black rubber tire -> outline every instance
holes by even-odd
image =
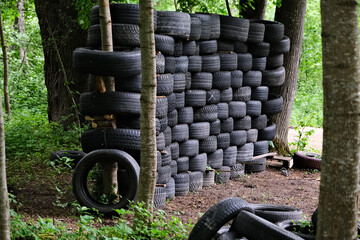
[[[188,194],[189,190],[189,174],[187,173],[179,173],[174,176],[175,186],[175,196],[185,196]]]
[[[199,141],[195,139],[189,139],[189,140],[179,143],[179,150],[180,156],[186,156],[191,157],[195,156],[199,154]]]
[[[200,40],[209,40],[211,35],[211,20],[212,20],[211,16],[207,14],[197,13],[193,15],[201,20],[201,33],[199,41]]]
[[[76,150],[61,150],[53,152],[52,152],[50,156],[50,161],[55,163],[55,166],[64,162],[64,159],[62,158],[68,158],[72,160],[72,161],[70,164],[73,169],[81,159],[87,154],[82,151]]]
[[[278,95],[270,94],[269,95],[268,101],[262,102],[262,111],[261,109],[262,114],[271,115],[273,115],[281,112],[283,108],[283,97]]]
[[[161,168],[162,164],[162,159],[161,152],[159,151],[157,151],[157,164],[156,171],[157,171]]]
[[[264,38],[265,29],[265,25],[261,23],[251,22],[250,20],[249,32],[247,42],[250,43],[256,43],[263,42]]]
[[[168,102],[168,113],[174,111],[176,107],[176,95],[177,94],[173,93],[168,96],[166,96],[166,98]]]
[[[203,184],[203,172],[197,171],[192,171],[194,172],[189,172],[189,191],[192,192],[198,192],[202,190]]]
[[[246,53],[248,52],[248,48],[247,43],[238,41],[235,41],[234,48],[234,52],[239,53]]]
[[[289,52],[290,48],[290,39],[286,36],[284,36],[284,38],[277,42],[274,42],[270,44],[270,53],[274,55],[275,54],[284,54],[288,52]]]
[[[230,133],[230,145],[233,146],[241,146],[245,144],[246,144],[247,140],[247,132],[244,130],[235,130]]]
[[[251,117],[249,116],[245,116],[245,117],[237,119],[234,120],[234,130],[249,130],[251,127]]]
[[[189,138],[194,139],[202,140],[207,138],[210,134],[210,123],[208,122],[195,122],[189,125]]]
[[[173,75],[171,74],[160,74],[156,76],[157,80],[157,96],[168,96],[173,93],[174,82]]]
[[[300,151],[296,151],[293,156],[294,164],[295,167],[301,168],[316,169],[321,170],[321,161],[322,155],[317,153],[308,152]]]
[[[80,204],[91,209],[97,209],[99,213],[103,214],[107,216],[117,214],[114,210],[126,207],[130,201],[134,201],[138,185],[140,168],[135,159],[125,152],[113,149],[103,149],[94,151],[86,155],[77,165],[74,171],[72,181],[73,193]],[[108,205],[100,203],[93,198],[89,192],[87,186],[87,178],[90,171],[95,164],[103,161],[114,161],[118,163],[118,168],[125,170],[127,176],[126,180],[126,191],[121,191],[122,196],[117,204],[110,204]]]
[[[284,60],[284,54],[280,54],[276,55],[270,55],[267,57],[266,64],[266,69],[275,69],[280,67],[283,66]]]
[[[201,72],[202,66],[202,57],[200,56],[189,56],[189,60],[188,69],[189,72],[194,73]]]
[[[166,188],[165,186],[166,192],[166,200],[172,200],[175,196],[175,183],[174,178],[171,178],[169,182],[167,183],[166,184]]]
[[[271,70],[266,70],[262,72],[263,76],[262,81],[262,85],[266,86],[273,87],[281,86],[285,81],[285,69],[282,65],[281,67]]]
[[[171,127],[168,126],[163,133],[164,133],[165,141],[165,146],[169,146],[171,144],[172,140],[172,134]]]
[[[123,46],[140,47],[139,27],[138,25],[128,24],[119,24],[113,23],[112,26],[112,33],[113,45],[116,46]],[[96,24],[89,27],[87,33],[87,46],[93,48],[101,48],[101,37],[100,24]]]
[[[204,90],[195,90],[191,89],[185,91],[185,104],[186,106],[195,107],[202,107],[206,105],[206,91]]]
[[[203,107],[195,108],[194,107],[194,112],[193,119],[194,117],[194,122],[212,122],[216,121],[217,118],[218,120],[218,110],[217,105],[211,104],[213,105],[207,105]]]
[[[244,19],[235,17],[220,15],[221,32],[220,37],[223,39],[227,40],[231,40],[245,42],[247,41],[249,29],[250,24],[248,19]]]
[[[256,156],[268,153],[269,151],[269,145],[268,141],[264,140],[260,141],[258,141],[254,142],[254,156]]]
[[[267,42],[260,42],[258,43],[249,43],[248,46],[248,52],[252,54],[253,57],[267,57],[269,55],[270,49],[270,44]]]
[[[235,42],[233,41],[228,41],[220,39],[218,39],[217,42],[217,47],[218,51],[229,51],[233,52],[234,50]]]
[[[301,240],[302,238],[286,230],[281,228],[273,223],[261,218],[250,212],[246,211],[241,211],[237,216],[232,225],[230,229],[237,232],[248,239],[264,239],[265,235],[267,240]]]
[[[215,72],[220,71],[220,66],[221,68],[220,62],[220,58],[218,54],[214,54],[210,55],[203,55],[202,58],[202,71],[205,72]]]
[[[208,171],[206,170],[203,174],[203,187],[209,187],[215,184],[214,180],[215,178],[215,171]]]
[[[232,52],[219,52],[218,54],[220,58],[220,70],[223,71],[232,71],[237,69],[238,64],[237,60],[238,62],[237,54]]]
[[[185,75],[186,82],[185,86],[185,90],[189,90],[191,87],[192,76],[191,72],[186,72]]]
[[[210,23],[211,28],[210,39],[218,39],[220,36],[220,27],[221,27],[220,23],[220,19],[219,15],[215,14],[209,14],[211,17],[211,25]]]
[[[171,169],[170,165],[167,165],[160,167],[157,172],[157,179],[156,183],[159,184],[166,184],[169,180],[170,182],[171,176]]]
[[[260,116],[262,109],[262,102],[254,100],[251,100],[246,103],[246,114],[252,117],[256,117]]]
[[[220,120],[225,120],[229,118],[229,104],[227,103],[221,102],[216,105],[217,106],[217,110],[218,116],[217,118]]]
[[[196,41],[200,39],[201,33],[201,20],[193,15],[189,15],[191,16],[191,29],[190,33],[189,40],[194,41]]]
[[[237,147],[235,146],[231,146],[226,149],[223,150],[223,166],[226,166],[233,167],[236,163]]]
[[[247,173],[251,173],[262,172],[266,170],[266,158],[259,158],[261,159],[252,160],[245,163],[245,172]]]
[[[234,88],[238,88],[242,87],[243,81],[243,72],[239,70],[234,70],[236,71],[231,71],[231,87]]]
[[[210,124],[210,135],[216,135],[220,134],[221,127],[221,123],[219,119],[217,119],[217,120],[211,123]]]
[[[210,90],[212,87],[213,78],[213,74],[208,72],[199,72],[192,74],[191,85],[191,89],[195,89]]]
[[[183,48],[182,55],[189,56],[195,55],[196,47],[196,42],[194,41],[184,41],[183,44]]]
[[[173,142],[168,146],[170,147],[172,160],[177,160],[179,157],[179,146],[178,142]]]
[[[167,117],[163,117],[165,118],[160,118],[158,119],[159,123],[159,133],[164,132],[168,124],[168,120]],[[140,123],[140,118],[139,121]],[[140,127],[139,128],[140,130]]]
[[[251,161],[253,157],[253,153],[254,147],[253,143],[248,143],[240,147],[238,147],[237,152],[237,157],[236,162],[239,163],[245,163]]]
[[[253,57],[252,68],[252,70],[263,71],[266,69],[267,59],[267,57]]]
[[[178,110],[178,124],[189,124],[193,123],[194,116],[194,112],[192,107],[185,107],[183,108]]]
[[[141,65],[140,50],[131,51],[115,52],[108,52],[104,51],[94,50],[83,48],[76,48],[73,52],[73,67],[75,71],[101,76],[119,76],[124,77],[138,75],[141,73]]]
[[[217,136],[217,148],[220,149],[227,149],[230,145],[230,134],[228,133],[219,133]]]
[[[175,110],[167,114],[168,123],[168,127],[173,127],[178,124],[178,114],[177,110]]]
[[[214,72],[213,75],[212,84],[212,88],[218,89],[222,90],[227,89],[231,87],[231,72],[229,71],[217,71],[219,72]],[[208,90],[212,89],[210,88],[211,89],[206,89]]]
[[[154,35],[155,41],[155,47],[156,51],[160,52],[165,55],[173,55],[174,51],[174,39],[170,36],[169,36],[157,34]]]
[[[244,210],[253,212],[253,211],[247,202],[242,199],[238,197],[232,197],[223,200],[217,203],[211,207],[208,211],[204,213],[195,225],[190,234],[188,240],[208,240],[215,236],[217,231],[224,225],[231,220],[235,218],[238,213]]]
[[[231,87],[228,88],[220,91],[220,102],[230,103],[233,99],[233,91]]]
[[[188,71],[188,65],[189,61],[187,56],[179,56],[181,57],[176,57],[175,60],[176,60],[176,64],[175,73],[184,73]]]
[[[251,124],[252,128],[260,130],[266,128],[268,119],[267,116],[268,115],[261,115],[257,117],[253,117],[252,119],[252,123]]]
[[[183,39],[188,39],[190,36],[190,28],[191,24],[190,15],[186,13],[181,12],[167,11],[157,11],[157,28],[156,32],[160,34],[166,35]]]
[[[256,129],[252,129],[254,128],[247,130],[247,143],[255,143],[257,141],[258,135],[258,130]]]
[[[268,100],[269,91],[269,87],[265,86],[260,86],[252,88],[251,95],[251,100],[255,100],[263,102]]]
[[[243,86],[257,87],[261,85],[262,78],[262,74],[261,71],[257,71],[251,70],[253,71],[248,71],[243,73]]]
[[[230,174],[231,168],[227,166],[222,166],[219,170],[215,176],[215,182],[218,183],[227,183],[230,179]]]
[[[293,207],[284,205],[270,204],[251,204],[251,205],[254,210],[256,215],[265,219],[273,223],[275,223],[287,220],[300,220],[302,217],[303,213],[300,209]]]
[[[220,169],[223,165],[223,149],[217,149],[216,151],[207,154],[207,165],[214,169]]]
[[[172,161],[171,149],[168,145],[162,152],[161,150],[161,160],[162,164],[160,165],[165,166],[171,165],[170,164],[171,160]]]
[[[233,118],[242,118],[246,116],[246,104],[245,102],[237,101],[232,101],[228,104],[229,108],[229,116]]]
[[[265,31],[264,38],[264,42],[269,42],[269,43],[282,41],[280,40],[284,38],[284,26],[282,23],[274,21],[264,20],[251,20],[251,22],[256,23],[261,23],[265,25]]]
[[[239,101],[248,102],[251,98],[251,87],[247,86],[243,86],[245,87],[239,87],[241,88],[234,89],[233,94],[233,100],[235,101]]]
[[[173,55],[174,57],[178,57],[182,56],[183,48],[183,41],[179,39],[175,39],[174,44],[174,51]]]
[[[177,169],[178,173],[188,172],[189,170],[189,157],[185,156],[184,156],[177,158]]]
[[[231,133],[234,129],[234,121],[232,117],[230,117],[224,120],[221,120],[221,133]]]
[[[205,153],[199,153],[201,154],[197,154],[192,157],[189,158],[189,171],[196,171],[205,172],[207,165],[207,154]]]
[[[165,73],[175,73],[176,66],[176,62],[175,57],[171,56],[165,56]]]
[[[173,160],[170,162],[171,174],[172,178],[176,173],[177,175],[177,161]]]
[[[294,228],[296,230],[306,232],[304,231],[310,230],[315,231],[315,228],[313,224],[310,224],[310,226],[306,226],[304,229],[302,221],[296,220],[286,220],[284,221],[278,222],[275,224],[282,228],[291,232],[305,240],[316,240],[316,235],[312,234],[304,233],[294,232]]]
[[[238,62],[238,66],[237,69],[245,72],[246,71],[250,71],[252,68],[252,55],[249,53],[237,53]]]
[[[275,138],[276,130],[276,124],[274,123],[268,122],[267,127],[258,131],[258,140],[264,140],[271,141]]]
[[[231,168],[230,179],[233,179],[243,177],[245,173],[245,168],[244,164],[238,163],[236,164],[232,167]]]
[[[179,92],[175,93],[176,98],[175,107],[176,110],[179,110],[185,107],[185,92]]]
[[[117,128],[125,128],[136,129],[140,129],[140,117],[138,116],[125,115],[121,114],[123,115],[116,115],[116,122]],[[155,121],[156,135],[158,135],[166,129],[167,125],[167,119],[165,118],[160,119],[156,118]]]
[[[220,90],[218,89],[212,89],[206,92],[206,104],[210,105],[211,104],[218,104],[220,101]]]
[[[212,135],[204,139],[199,141],[199,153],[211,153],[216,151],[217,147],[217,137]]]
[[[175,93],[179,93],[185,91],[186,82],[186,78],[185,73],[175,73],[173,74],[174,80],[174,85],[173,92]]]
[[[189,138],[189,128],[187,124],[178,124],[172,128],[172,141],[175,142],[183,142],[188,140]]]
[[[217,44],[217,40],[207,40],[205,41],[199,41],[199,54],[202,55],[213,54],[217,52],[218,51]]]

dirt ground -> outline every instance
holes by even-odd
[[[293,169],[289,170],[289,176],[283,175],[279,168],[270,167],[268,166],[264,172],[245,175],[244,177],[230,181],[224,184],[218,184],[195,193],[190,193],[186,196],[182,197],[176,197],[171,201],[167,203],[163,209],[168,215],[172,215],[178,217],[181,221],[186,222],[190,219],[194,222],[211,206],[221,200],[228,197],[233,196],[241,197],[250,203],[261,203],[280,204],[292,206],[299,208],[303,211],[305,219],[309,219],[312,213],[317,208],[320,180],[320,172],[307,169]],[[17,200],[22,205],[12,204],[12,206],[17,212],[22,214],[28,219],[35,219],[39,216],[52,218],[75,224],[77,220],[71,216],[78,215],[72,203],[76,202],[71,190],[71,172],[53,176],[48,181],[41,176],[35,173],[42,173],[46,175],[47,168],[40,166],[33,170],[35,174],[32,179],[28,180],[26,184],[20,183],[22,179],[27,173],[15,169],[10,171],[12,175],[12,179],[19,177],[19,184],[15,181],[9,185],[9,192],[15,195]],[[317,145],[311,144],[319,150],[321,139],[315,141]],[[311,137],[320,136],[318,133]],[[293,130],[289,135],[293,136]]]

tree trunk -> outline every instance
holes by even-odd
[[[228,15],[228,16],[232,16],[231,11],[230,4],[229,6],[229,2],[230,1],[226,0],[226,4]]]
[[[7,117],[10,118],[11,114],[10,103],[10,98],[8,86],[9,69],[8,64],[8,59],[7,50],[4,33],[2,18],[1,11],[0,14],[0,28],[1,44],[3,55],[4,75],[3,88],[4,86],[4,102],[6,113],[7,113]],[[0,12],[1,10],[1,5],[0,7]],[[1,102],[0,102],[1,105],[3,103]]]
[[[107,51],[112,52],[113,50],[112,24],[111,20],[110,11],[109,0],[99,0],[99,13],[101,33],[102,49],[103,51]],[[113,198],[117,196],[118,192],[117,169],[118,171],[117,162],[104,162],[103,183],[103,189],[104,193]],[[104,79],[104,83],[107,91],[115,91],[115,84],[114,77],[109,77],[107,76],[103,78],[95,78],[95,81]]]
[[[24,0],[18,0],[17,5],[19,16],[15,18],[15,28],[20,34],[25,35],[26,35],[25,25],[24,8]],[[21,62],[26,64],[27,65],[28,65],[28,61],[27,57],[26,48],[24,45],[23,38],[21,37],[20,47],[19,51],[20,59]]]
[[[271,120],[276,123],[277,129],[275,138],[273,141],[279,153],[287,156],[290,152],[288,144],[288,132],[292,109],[294,101],[297,84],[300,60],[302,47],[306,9],[306,0],[283,0],[281,8],[276,8],[275,20],[284,23],[285,29],[285,35],[289,37],[291,41],[290,50],[284,57],[284,66],[286,70],[285,82],[282,86],[272,89],[270,91],[282,95],[284,102],[282,112],[272,117]]]
[[[240,9],[245,9],[239,13],[244,17],[242,18],[253,19],[264,19],[266,10],[267,2],[267,0],[253,0],[255,1],[251,4],[253,5],[254,9],[248,5],[248,0],[239,0]]]
[[[0,218],[0,239],[6,240],[10,240],[10,209],[8,197],[7,183],[6,174],[6,167],[5,144],[5,140],[4,123],[2,103],[1,94],[0,95],[0,213],[1,211]],[[1,3],[0,6],[0,27],[2,48],[3,52],[4,70],[4,80],[7,76],[7,59],[3,27],[1,12]]]
[[[60,122],[66,126],[74,122],[79,122],[77,107],[76,105],[79,100],[79,93],[86,91],[87,79],[87,74],[81,74],[76,72],[72,67],[72,55],[75,48],[85,46],[86,44],[86,31],[81,28],[77,21],[78,14],[75,8],[75,1],[69,0],[34,0],[40,27],[45,61],[44,67],[45,79],[48,95],[48,115],[49,121]]]
[[[151,211],[150,205],[152,205],[154,196],[156,176],[156,167],[157,153],[156,142],[155,119],[156,91],[155,51],[154,29],[153,22],[153,0],[140,1],[140,33],[141,55],[142,78],[141,103],[141,114],[140,118],[141,136],[141,164],[139,184],[137,192],[137,201],[145,203],[147,208]]]
[[[323,140],[322,170],[320,189],[317,240],[350,239],[357,239],[358,186],[359,182],[360,122],[360,87],[359,60],[358,1],[321,0],[322,32],[323,80],[324,97]]]

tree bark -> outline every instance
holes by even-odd
[[[2,18],[1,11],[1,5],[0,7],[0,28],[1,44],[3,55],[4,75],[3,88],[4,86],[3,92],[4,90],[4,102],[5,110],[7,114],[7,116],[9,119],[11,115],[10,102],[10,98],[8,84],[9,73],[8,60],[7,50],[5,38],[4,33]],[[1,105],[3,103],[1,102],[0,102]]]
[[[267,2],[267,0],[254,0],[254,2],[252,4],[254,8],[254,9],[248,5],[248,0],[239,0],[240,9],[246,9],[240,12],[243,18],[252,19],[264,19],[265,17]]]
[[[150,206],[153,202],[155,188],[157,151],[156,144],[155,118],[156,92],[155,44],[154,35],[153,14],[154,12],[152,0],[139,1],[140,13],[140,34],[141,56],[142,77],[141,100],[141,114],[140,118],[141,136],[141,164],[139,184],[137,192],[137,201],[144,202],[148,210],[152,210]]]
[[[226,4],[228,15],[228,16],[232,16],[231,11],[231,10],[228,0],[226,0]]]
[[[320,187],[319,208],[317,231],[317,240],[350,239],[357,239],[358,186],[359,182],[360,124],[360,91],[358,23],[358,1],[354,0],[345,1],[339,0],[321,0],[323,75],[324,102],[322,171]]]
[[[85,46],[87,33],[79,25],[77,21],[78,14],[75,8],[75,1],[69,0],[35,0],[36,11],[39,21],[43,47],[45,63],[44,65],[45,83],[48,94],[48,115],[49,121],[59,122],[67,126],[74,122],[79,122],[78,107],[73,105],[78,104],[79,98],[79,93],[86,91],[87,79],[87,74],[80,74],[73,70],[72,65],[72,55],[75,48]]]
[[[1,92],[0,94],[0,213],[1,211],[0,218],[0,239],[10,240],[10,208],[9,203],[7,186],[6,169],[5,143],[4,121],[3,114],[3,109],[2,105]],[[7,77],[7,59],[3,27],[1,12],[1,3],[0,6],[0,24],[1,40],[3,52],[4,70],[4,78]]]
[[[18,0],[17,5],[19,16],[15,18],[15,28],[20,34],[25,35],[26,35],[25,23],[24,8],[24,0]],[[25,64],[28,65],[28,61],[27,57],[26,48],[24,45],[25,45],[21,38],[19,53],[20,57],[20,61]]]
[[[273,141],[279,153],[287,156],[290,152],[288,144],[288,132],[292,109],[294,101],[297,84],[300,60],[302,47],[306,9],[306,0],[283,0],[281,8],[276,8],[275,20],[283,23],[285,27],[285,35],[289,37],[291,41],[290,50],[287,54],[284,55],[284,66],[286,70],[285,82],[282,86],[272,89],[271,92],[282,95],[284,102],[282,112],[272,117],[271,120],[276,124],[277,128],[275,139]]]

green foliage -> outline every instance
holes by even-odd
[[[310,138],[314,133],[315,132],[314,129],[306,130],[306,128],[304,127],[295,127],[295,131],[296,130],[298,134],[296,137],[298,138],[293,142],[289,143],[289,147],[291,148],[291,154],[293,154],[298,151],[305,151],[308,144],[310,140]]]
[[[86,239],[135,239],[133,240],[150,239],[187,239],[190,230],[193,226],[189,223],[183,224],[178,218],[174,217],[168,218],[162,210],[157,210],[152,214],[144,208],[144,204],[138,203],[133,205],[127,210],[121,209],[117,210],[119,218],[115,219],[116,223],[112,226],[105,226],[98,228],[95,226],[102,222],[101,219],[89,214],[87,209],[78,207],[81,213],[77,223],[78,229],[71,229],[67,228],[66,224],[60,221],[47,218],[43,218],[39,217],[37,221],[24,222],[21,216],[11,209],[11,239],[56,239],[73,240]],[[131,228],[127,222],[122,218],[128,219],[134,216],[136,210],[139,213],[140,219],[133,219],[139,223],[135,229]],[[146,222],[149,217],[154,218],[152,223]]]

